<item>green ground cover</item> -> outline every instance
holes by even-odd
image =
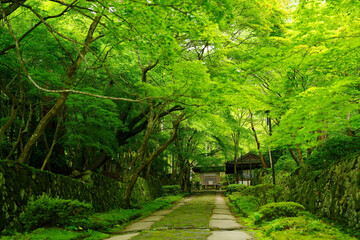
[[[86,217],[78,218],[71,218],[66,221],[63,221],[64,225],[50,226],[45,226],[30,232],[24,233],[14,233],[8,236],[4,236],[0,237],[1,240],[70,240],[80,240],[84,239],[89,240],[94,240],[103,239],[110,236],[110,233],[120,231],[130,222],[138,218],[147,216],[153,212],[161,209],[165,209],[171,206],[175,202],[181,199],[184,195],[178,195],[176,196],[166,196],[147,203],[140,207],[132,209],[117,209],[112,211],[101,213],[96,213]]]
[[[91,230],[85,231],[73,231],[56,227],[50,228],[40,228],[33,231],[29,233],[17,233],[11,236],[4,236],[0,238],[2,240],[97,240],[106,238],[110,236],[109,234]]]
[[[210,230],[200,230],[189,229],[185,230],[176,230],[156,231],[145,231],[133,238],[131,239],[134,240],[144,240],[142,239],[151,240],[155,240],[164,239],[171,240],[186,239],[199,240],[203,240],[207,238],[211,233]]]
[[[183,206],[175,210],[171,213],[156,223],[151,227],[155,230],[160,229],[202,229],[209,228],[209,222],[214,204],[215,199],[214,195],[207,195],[203,194],[196,197],[191,201]]]
[[[345,233],[335,224],[326,222],[324,220],[320,219],[306,211],[299,212],[296,216],[291,217],[287,216],[279,216],[277,207],[274,211],[273,218],[265,219],[261,212],[264,207],[260,207],[257,203],[260,202],[253,196],[245,196],[240,193],[242,192],[233,192],[227,196],[229,197],[231,209],[240,216],[240,220],[242,224],[247,226],[249,231],[252,231],[258,239],[274,239],[278,240],[293,239],[333,239],[346,240],[357,239]],[[265,206],[265,208],[272,205],[271,203]],[[280,204],[285,207],[286,202]],[[289,203],[289,209],[293,206]]]

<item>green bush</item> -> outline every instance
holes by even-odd
[[[320,170],[325,168],[329,166],[333,163],[350,155],[351,154],[355,154],[359,152],[360,146],[360,139],[355,137],[349,137],[345,135],[341,134],[341,135],[334,136],[327,140],[321,147],[317,147],[312,153],[305,161],[309,165],[315,169]]]
[[[240,192],[244,190],[246,187],[247,189],[247,186],[243,184],[231,184],[227,186],[226,187],[226,193],[228,194],[232,194],[234,192]]]
[[[242,193],[236,192],[232,193],[234,194],[229,195],[229,200],[235,205],[239,212],[243,217],[247,217],[253,213],[253,212],[257,211],[258,207],[255,197],[251,196],[244,196],[240,194]]]
[[[267,221],[275,219],[282,217],[294,217],[298,216],[300,212],[305,210],[304,206],[298,203],[292,202],[273,202],[275,203],[270,203],[263,206],[259,209],[259,213],[263,216],[259,219]]]
[[[283,190],[280,186],[271,184],[259,184],[259,185],[247,187],[242,192],[243,195],[248,196],[254,196],[257,201],[259,207],[260,206],[267,204],[270,199],[274,201],[278,198],[281,193],[282,189]]]
[[[146,216],[155,211],[166,208],[171,207],[172,203],[182,198],[181,196],[168,196],[159,198],[141,205],[142,206],[136,209],[118,209],[103,213],[97,213],[92,215],[85,219],[76,219],[72,220],[70,226],[76,229],[80,229],[80,228],[85,230],[89,229],[105,231],[138,218],[142,216]]]
[[[179,195],[181,193],[181,189],[180,185],[164,185],[166,186],[162,186],[163,195],[165,196],[174,195]]]
[[[276,172],[281,171],[294,172],[298,167],[298,166],[292,157],[287,155],[284,155],[279,158],[274,167]]]
[[[272,239],[328,239],[347,240],[351,239],[355,239],[346,234],[342,233],[339,229],[331,225],[327,224],[321,220],[319,220],[309,217],[303,216],[298,217],[286,218],[281,218],[274,220],[270,222],[266,225],[262,227],[262,231],[264,232],[266,236]]]
[[[86,218],[76,218],[71,220],[67,228],[71,230],[75,230],[79,229],[86,230],[90,229],[95,230],[106,231],[117,226],[128,222],[136,219],[142,216],[142,211],[139,209],[118,209],[103,213],[97,213]]]
[[[45,194],[44,194],[36,199],[30,198],[24,212],[20,215],[21,222],[25,225],[25,229],[32,230],[39,227],[46,226],[66,225],[73,219],[88,216],[92,211],[92,205],[76,200],[67,200],[59,198],[60,197],[53,198]]]

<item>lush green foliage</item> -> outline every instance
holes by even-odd
[[[299,167],[296,163],[292,157],[287,154],[285,154],[279,158],[276,163],[274,167],[277,172],[280,171],[292,172],[296,170]]]
[[[253,196],[244,196],[239,193],[234,193],[228,196],[230,200],[235,206],[236,208],[243,217],[248,217],[252,215],[258,208],[258,205],[255,197]]]
[[[359,93],[360,2],[351,0],[337,1],[220,0],[206,1],[189,0],[185,1],[80,1],[26,0],[16,4],[12,1],[2,1],[0,11],[0,73],[1,102],[0,119],[0,158],[12,160],[71,176],[78,176],[84,171],[98,171],[123,182],[127,182],[124,205],[129,205],[133,184],[140,175],[171,176],[170,180],[186,192],[190,187],[190,169],[194,166],[213,166],[237,159],[241,155],[253,150],[264,155],[264,167],[269,161],[268,152],[274,149],[274,161],[278,170],[294,170],[298,165],[309,164],[318,170],[358,149],[360,128]],[[276,198],[276,191],[259,187],[247,190],[242,194],[249,195],[255,191],[259,206],[267,203],[269,196]],[[270,133],[269,119],[273,127]]]
[[[260,220],[264,220],[267,221],[276,219],[282,217],[295,217],[299,215],[301,211],[303,211],[306,209],[301,204],[293,202],[273,202],[260,207],[259,212],[262,216]]]
[[[277,185],[269,184],[257,184],[259,185],[241,187],[239,193],[240,195],[253,197],[253,200],[256,201],[258,206],[261,206],[266,204],[270,201],[272,201],[276,200],[282,189],[282,188]]]
[[[68,225],[72,221],[76,219],[81,219],[85,218],[92,212],[92,208],[91,204],[84,203],[77,200],[68,200],[62,199],[58,197],[53,198],[45,194],[35,199],[31,197],[26,207],[24,212],[21,216],[21,220],[24,224],[27,230],[32,230],[39,227],[48,226]]]
[[[303,206],[299,204],[291,202],[271,203],[261,207],[262,211],[259,210],[258,206],[254,200],[253,196],[243,196],[238,193],[234,193],[229,196],[233,210],[241,214],[241,220],[243,224],[247,225],[248,229],[255,233],[255,237],[262,239],[333,239],[356,239],[341,231],[339,227],[335,227],[333,223],[327,223],[312,216],[309,212],[305,211]],[[267,217],[269,218],[265,219],[263,213],[266,212]],[[357,233],[352,232],[352,236]]]
[[[231,184],[227,186],[226,187],[226,194],[228,194],[226,195],[231,194],[235,192],[240,192],[246,188],[247,188],[247,186],[242,184]]]
[[[171,195],[176,195],[180,194],[181,190],[181,189],[180,185],[164,185],[163,187],[162,185],[162,190],[164,195],[166,196]]]
[[[90,205],[71,200],[65,200],[57,198],[51,198],[46,195],[42,195],[39,199],[30,202],[27,209],[36,210],[39,212],[27,211],[23,218],[28,230],[32,230],[39,226],[44,226],[47,228],[39,228],[31,232],[23,234],[18,233],[5,237],[0,238],[5,240],[26,239],[48,239],[51,235],[53,240],[60,239],[66,240],[69,239],[94,239],[92,240],[103,239],[109,236],[107,233],[121,230],[125,224],[140,217],[147,216],[155,211],[168,208],[175,202],[183,198],[183,195],[171,196],[162,197],[146,203],[139,208],[131,209],[119,209],[108,212],[84,215],[77,213],[84,207],[89,207]],[[69,204],[76,213],[76,214],[71,213],[64,215],[65,212],[69,210]],[[48,228],[51,226],[56,226],[66,229],[54,228],[56,227]],[[53,216],[48,216],[47,213],[53,213]]]
[[[339,135],[333,137],[328,140],[321,146],[316,149],[315,150],[306,161],[312,167],[317,170],[323,169],[330,166],[334,162],[347,157],[356,155],[359,151],[360,147],[360,140],[357,138],[352,138],[347,136]]]
[[[70,221],[65,225],[68,230],[87,230],[89,229],[101,231],[109,231],[109,229],[114,228],[120,225],[133,220],[142,216],[143,211],[136,209],[119,209],[108,212],[102,213],[98,213],[90,216],[86,218],[82,218],[74,219]]]
[[[100,240],[106,238],[107,238],[111,235],[104,233],[91,230],[87,231],[71,231],[63,229],[57,228],[40,228],[30,233],[22,234],[18,233],[13,236],[5,236],[0,238],[2,240],[47,240],[51,238],[53,240],[75,240],[79,239],[96,240]]]
[[[263,226],[262,231],[266,237],[261,239],[274,239],[272,238],[281,239],[311,239],[342,239],[340,240],[355,239],[355,238],[343,233],[337,228],[331,225],[332,224],[327,224],[321,220],[316,219],[309,216],[299,216],[301,217],[284,218],[280,218],[270,222],[267,225]]]

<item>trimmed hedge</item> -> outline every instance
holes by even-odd
[[[260,219],[261,220],[269,221],[272,220],[282,217],[296,217],[298,216],[300,212],[305,210],[304,206],[298,203],[292,202],[273,202],[275,203],[270,203],[263,206],[259,209],[259,213],[262,215]]]

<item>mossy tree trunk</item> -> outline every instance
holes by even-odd
[[[259,152],[260,157],[262,164],[263,167],[265,168],[269,168],[269,167],[264,160],[262,153],[260,149],[260,143],[258,139],[256,131],[254,126],[253,119],[253,115],[250,109],[249,110],[249,119],[250,117],[251,128],[254,133],[254,137],[257,144],[257,148]]]
[[[18,162],[25,163],[29,159],[32,149],[35,144],[44,133],[47,126],[59,112],[61,112],[69,95],[70,94],[66,92],[61,93],[56,102],[40,121],[30,138],[27,142],[25,146],[18,159]],[[67,76],[66,85],[70,85],[73,83],[75,76],[83,61],[85,56],[89,50],[92,42],[96,39],[93,36],[102,16],[96,16],[90,26],[83,47],[79,53],[75,61],[67,68],[66,75]],[[23,69],[26,73],[28,75],[27,71],[23,63],[22,58],[19,51],[18,56],[19,60],[22,64]]]
[[[163,144],[157,148],[152,153],[148,155],[146,154],[150,138],[155,126],[158,116],[155,116],[151,111],[148,121],[148,125],[145,132],[142,144],[140,146],[136,156],[138,164],[135,168],[131,175],[129,180],[126,185],[124,196],[123,205],[124,208],[129,208],[131,203],[131,195],[134,188],[135,184],[141,173],[144,169],[154,161],[156,157],[160,154],[175,140],[177,136],[177,132],[180,122],[183,120],[185,113],[180,114],[177,118],[173,125],[173,129],[171,134],[168,140]]]

